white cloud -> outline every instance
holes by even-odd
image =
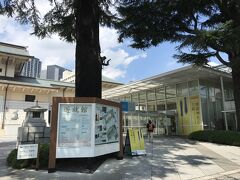
[[[146,58],[147,56],[147,54],[145,53],[143,53],[138,55],[127,57],[124,62],[124,65],[127,66],[135,60],[139,59],[140,58]]]
[[[0,33],[1,41],[12,44],[22,45],[24,46],[28,46],[28,50],[30,54],[30,55],[35,56],[35,57],[40,59],[43,63],[43,69],[45,69],[47,65],[53,64],[57,64],[58,65],[63,66],[72,61],[73,65],[74,63],[75,44],[71,44],[61,41],[58,36],[54,35],[51,38],[39,39],[36,36],[30,35],[31,31],[31,29],[22,26],[14,22],[13,19],[8,19],[5,17],[0,16]]]
[[[117,39],[118,39],[117,31],[114,29],[112,29],[104,27],[100,27],[100,31],[99,35],[100,37],[101,51],[104,52],[105,50],[115,48],[120,46],[120,44],[119,44]]]
[[[61,40],[58,35],[53,35],[51,38],[39,39],[33,35],[30,34],[32,30],[27,26],[23,26],[17,23],[12,19],[2,16],[0,16],[0,41],[12,44],[22,45],[23,46],[28,46],[29,53],[42,61],[43,65],[42,69],[46,69],[46,66],[56,64],[60,66],[67,67],[72,69],[74,68],[75,54],[75,44],[67,43]],[[142,58],[146,58],[147,55],[145,53],[139,54],[129,54],[125,49],[124,51],[123,45],[118,43],[118,36],[116,30],[104,27],[100,27],[100,39],[101,49],[102,55],[106,56],[109,59],[111,59],[109,66],[103,68],[103,75],[113,79],[123,78],[127,72],[127,68],[132,62]],[[44,2],[38,3],[40,10],[42,14],[48,12],[46,11],[51,7],[48,5],[45,7],[46,0],[42,1]]]
[[[115,79],[120,77],[124,78],[126,73],[126,70],[122,70],[122,69],[109,66],[110,67],[104,68],[102,73],[103,75],[112,79]]]
[[[212,67],[220,65],[220,64],[212,61],[207,63],[209,64],[208,65]]]
[[[110,64],[109,66],[104,67],[103,71],[103,75],[104,75],[110,78],[115,79],[120,78],[120,77],[124,78],[127,71],[128,65],[132,63],[134,61],[142,58],[146,58],[147,57],[146,53],[143,53],[136,55],[131,56],[131,55],[124,50],[120,48],[116,49],[118,50],[106,49],[103,53],[103,55],[107,57],[109,59],[111,59]]]

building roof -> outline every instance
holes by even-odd
[[[75,88],[75,83],[61,81],[57,81],[45,79],[36,78],[28,77],[21,76],[11,77],[0,76],[0,83],[8,84],[12,84],[26,86],[31,86],[45,88],[55,88],[64,87]],[[109,83],[115,83],[117,82],[112,82],[107,78],[103,78],[103,81]]]
[[[121,96],[126,94],[131,93],[142,91],[157,87],[163,85],[170,85],[177,84],[183,82],[190,81],[198,79],[207,79],[218,80],[219,82],[219,76],[225,77],[227,78],[231,78],[231,74],[226,72],[221,71],[207,67],[198,67],[191,65],[189,66],[188,66],[171,71],[164,73],[151,77],[138,81],[116,87],[109,90],[103,91],[103,95],[102,97],[106,99]]]
[[[103,75],[102,76],[102,80],[103,82],[107,82],[117,84],[121,84],[122,86],[122,83],[116,81]]]
[[[27,47],[16,45],[6,43],[2,42],[0,42],[0,54],[6,55],[19,56],[29,58],[33,57],[31,56],[30,56],[28,51],[27,48]]]
[[[72,79],[70,80],[74,79],[75,81],[75,73],[71,71],[67,70],[67,71],[62,72],[67,74],[64,75],[63,73],[63,79],[62,77],[61,81],[66,82],[70,82],[67,80]],[[103,75],[102,76],[102,82],[115,84],[122,85],[122,83],[120,83],[114,80]]]
[[[11,84],[25,86],[31,86],[44,88],[48,88],[65,87],[69,87],[74,88],[75,86],[75,84],[73,83],[57,81],[43,79],[27,77],[20,76],[14,77],[8,77],[0,76],[0,83]]]

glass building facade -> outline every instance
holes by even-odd
[[[227,102],[233,102],[233,93],[231,79],[227,78],[221,78],[220,73],[214,76],[215,79],[207,78],[189,78],[187,80],[170,84],[171,83],[166,84],[162,83],[160,85],[153,88],[148,88],[131,93],[132,92],[113,97],[110,99],[117,101],[126,101],[135,103],[135,111],[125,112],[123,116],[125,132],[128,127],[141,128],[144,133],[146,130],[146,124],[148,120],[152,120],[155,124],[157,128],[155,133],[160,134],[168,134],[187,135],[194,131],[206,129],[207,130],[211,129],[222,130],[236,130],[236,126],[235,113],[232,111],[226,111],[227,107],[224,107]],[[170,121],[170,125],[166,125],[166,120]]]

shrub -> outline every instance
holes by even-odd
[[[26,168],[34,168],[36,164],[36,159],[29,159],[17,160],[17,149],[15,149],[11,151],[7,158],[7,165],[12,167],[13,168],[17,169]],[[49,145],[47,144],[41,144],[39,148],[39,165],[42,169],[43,168],[47,167],[48,163]]]
[[[48,166],[49,152],[49,144],[42,144],[40,145],[39,160],[39,166],[42,167],[46,167]]]
[[[229,131],[217,130],[205,130],[203,131],[197,131],[190,134],[189,137],[190,139],[202,141],[211,142],[222,144],[232,145],[239,146],[240,146],[240,133],[238,132]]]
[[[11,151],[7,158],[7,165],[12,167],[13,168],[17,169],[26,168],[30,166],[32,164],[33,160],[31,159],[21,160],[17,160],[17,149],[15,149]]]

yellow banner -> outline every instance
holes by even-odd
[[[187,135],[194,131],[201,130],[202,128],[201,114],[200,109],[200,105],[199,96],[190,96],[189,98],[187,97],[178,97],[177,99],[177,103],[178,121],[178,130],[180,135]]]
[[[129,138],[130,142],[131,151],[132,155],[141,155],[146,154],[144,143],[144,140],[143,135],[140,129],[129,128],[128,131]]]

